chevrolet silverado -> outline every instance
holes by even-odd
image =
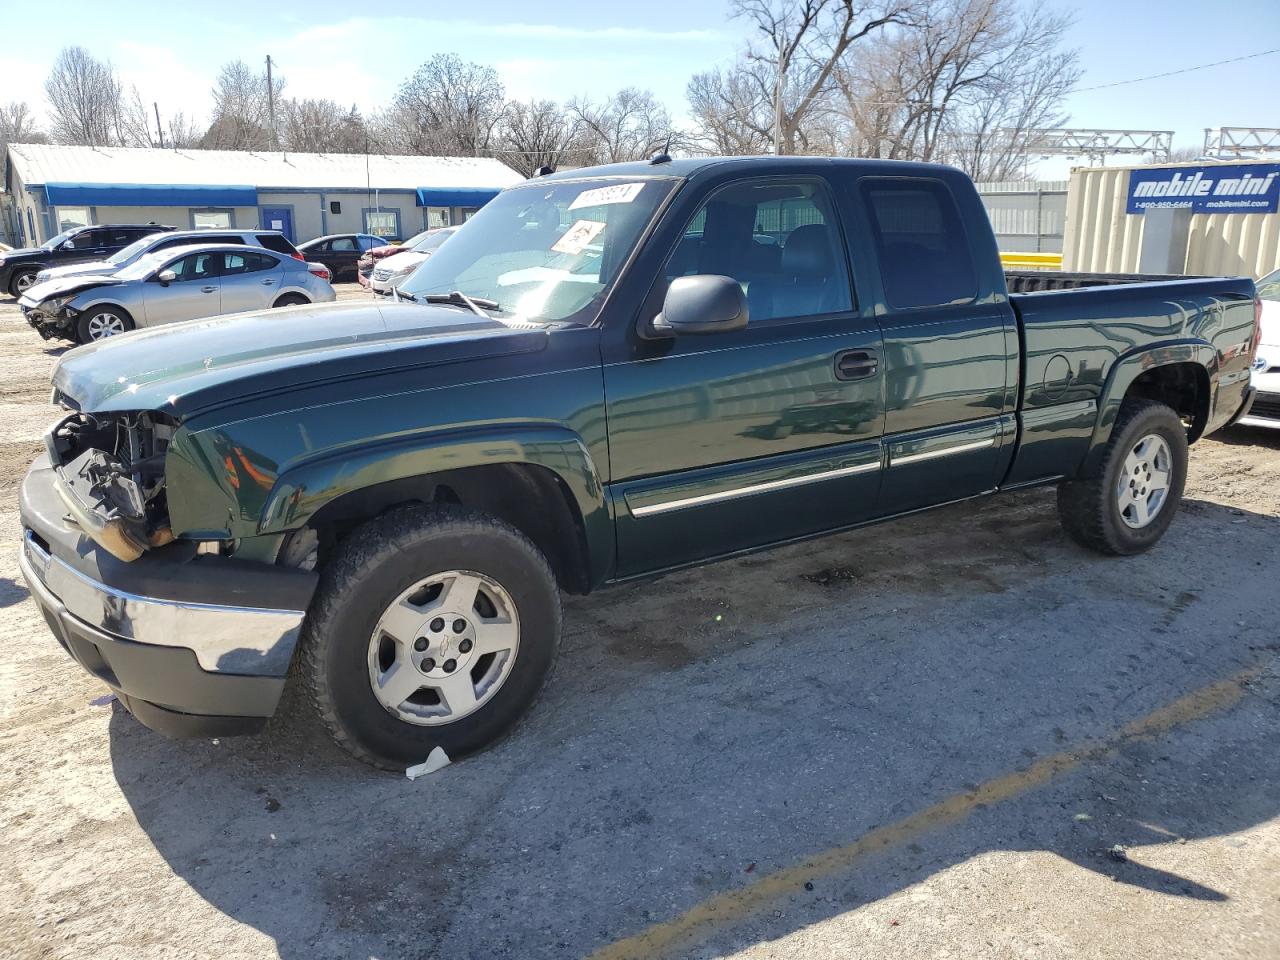
[[[1150,549],[1173,522],[1187,474],[1187,445],[1247,414],[1259,316],[1252,280],[1003,273],[988,217],[970,180],[947,166],[820,158],[659,159],[542,176],[506,190],[473,217],[386,302],[346,303],[216,318],[126,334],[66,353],[52,377],[60,415],[21,488],[22,571],[57,640],[143,723],[176,736],[256,731],[275,710],[287,677],[302,686],[318,720],[355,757],[392,770],[420,761],[436,746],[458,756],[494,742],[529,708],[552,670],[561,634],[560,592],[575,593],[1004,491],[1054,484],[1062,527],[1076,542],[1107,555]]]

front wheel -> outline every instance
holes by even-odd
[[[77,343],[84,344],[98,341],[122,334],[134,329],[134,324],[131,318],[121,310],[105,307],[95,307],[82,312],[77,323]]]
[[[1173,409],[1155,400],[1127,400],[1122,406],[1106,448],[1098,464],[1087,477],[1061,483],[1058,488],[1058,506],[1061,523],[1068,534],[1080,544],[1105,554],[1126,555],[1145,551],[1155,544],[1169,528],[1181,500],[1187,475],[1188,449],[1186,429]]]
[[[15,299],[21,297],[29,289],[35,285],[38,272],[35,268],[16,271],[10,283],[10,293]]]
[[[486,747],[506,733],[532,704],[552,670],[560,639],[560,603],[554,576],[541,552],[519,531],[491,517],[451,506],[401,508],[369,522],[346,539],[325,569],[303,636],[300,669],[314,709],[335,740],[358,759],[392,771],[423,761],[437,745],[453,758]]]

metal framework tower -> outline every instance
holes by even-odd
[[[1238,159],[1280,156],[1280,128],[1238,127],[1205,128],[1204,156],[1219,159]]]
[[[1156,162],[1167,161],[1171,156],[1173,131],[1137,130],[1124,129],[1060,128],[1008,132],[1026,139],[1026,153],[1044,156],[1084,156],[1090,163],[1102,164],[1106,156],[1133,155],[1151,156]]]

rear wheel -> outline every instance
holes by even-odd
[[[21,297],[29,288],[35,284],[38,271],[37,269],[25,269],[15,273],[10,282],[10,288],[9,292],[16,298]]]
[[[82,312],[77,323],[77,342],[83,344],[94,342],[122,334],[134,329],[134,323],[128,315],[118,309],[107,307],[95,307]]]
[[[1117,555],[1135,554],[1150,548],[1166,533],[1181,500],[1187,472],[1188,452],[1186,429],[1173,409],[1154,400],[1127,400],[1123,405],[1103,455],[1090,476],[1058,485],[1058,508],[1063,527],[1076,542],[1102,553]]]
[[[305,297],[299,294],[286,294],[278,299],[273,305],[273,307],[281,307],[304,304],[312,302]]]
[[[560,635],[560,605],[556,581],[542,553],[517,530],[491,517],[451,506],[402,508],[369,522],[346,539],[327,566],[305,629],[299,668],[315,710],[335,740],[357,758],[385,769],[399,770],[423,760],[438,745],[453,758],[486,747],[506,733],[532,704],[552,670]]]

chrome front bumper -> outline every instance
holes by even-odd
[[[19,551],[19,568],[55,637],[76,661],[115,690],[132,712],[148,726],[175,735],[212,735],[249,732],[274,712],[317,578],[311,573],[221,557],[196,555],[192,544],[176,543],[149,551],[135,562],[122,561],[103,550],[76,525],[58,494],[46,455],[35,462],[24,481],[19,501],[24,536]]]

